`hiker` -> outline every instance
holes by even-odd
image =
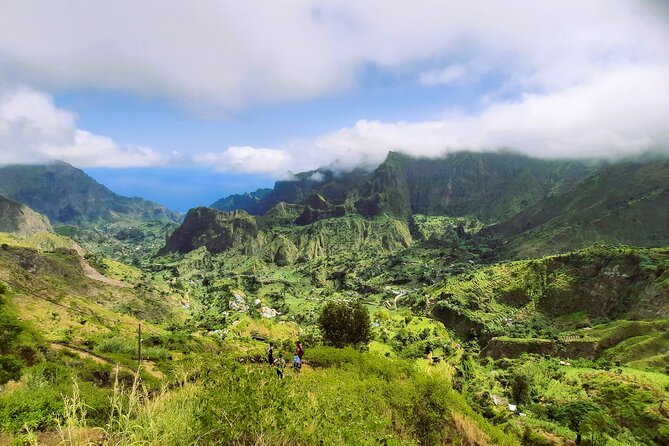
[[[274,365],[276,368],[277,375],[279,379],[283,379],[284,375],[285,361],[281,352],[280,351],[278,358],[274,361]]]
[[[269,365],[272,366],[274,363],[273,348],[273,344],[271,341],[266,349],[267,355],[267,360]]]
[[[295,371],[299,371],[301,368],[302,361],[302,357],[304,354],[304,349],[300,341],[296,342],[296,348],[295,353],[293,357],[293,367]]]
[[[302,347],[302,343],[298,340],[295,344],[295,353],[293,356],[293,368],[294,370],[299,371],[302,367],[302,357],[304,354],[304,347]]]

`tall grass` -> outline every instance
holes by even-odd
[[[125,386],[116,375],[111,400],[111,414],[105,430],[106,434],[107,444],[114,445],[175,445],[194,444],[196,438],[194,414],[198,401],[198,385],[190,383],[183,377],[176,382],[176,387],[168,391],[167,387],[163,387],[157,395],[150,395],[146,388],[142,383],[138,369],[130,386]]]
[[[58,419],[58,424],[57,428],[63,445],[76,446],[85,444],[86,433],[84,432],[87,426],[86,418],[87,412],[86,407],[81,398],[78,383],[74,379],[73,386],[72,396],[63,395],[64,411],[63,417]]]
[[[515,445],[519,443],[472,412],[462,397],[451,390],[450,381],[442,377],[428,375],[414,367],[409,361],[393,360],[351,350],[311,349],[313,356],[323,366],[307,367],[299,374],[288,373],[284,379],[279,379],[273,369],[263,365],[243,365],[235,361],[213,359],[200,368],[182,369],[177,380],[157,393],[151,394],[142,383],[138,372],[131,383],[124,384],[117,374],[110,400],[110,417],[103,431],[104,445],[152,445],[169,446],[202,444],[287,446],[310,445],[440,445],[444,444],[489,446],[496,445]],[[65,400],[66,416],[61,431],[65,444],[77,444],[79,434],[85,426],[86,410],[79,402],[76,390],[72,397]]]

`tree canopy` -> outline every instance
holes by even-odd
[[[338,347],[342,347],[348,345],[367,344],[371,340],[372,334],[370,317],[367,308],[358,302],[349,304],[345,303],[328,302],[324,307],[319,317],[318,322],[322,332],[325,342]]]

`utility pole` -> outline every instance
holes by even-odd
[[[138,342],[137,346],[138,358],[138,371],[141,364],[141,323],[139,323],[138,328]]]

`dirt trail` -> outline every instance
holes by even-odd
[[[85,276],[93,280],[99,281],[105,283],[116,286],[125,287],[130,287],[131,285],[125,282],[107,277],[101,274],[86,261],[84,256],[86,255],[87,251],[80,245],[74,242],[71,247],[77,254],[79,258],[81,268]]]
[[[108,284],[121,287],[130,287],[131,285],[125,282],[107,277],[100,273],[95,269],[82,257],[80,257],[80,264],[85,276],[93,280],[99,281]]]
[[[51,343],[50,346],[53,350],[62,351],[64,350],[77,355],[80,357],[88,359],[100,364],[106,364],[110,363],[110,361],[86,351],[81,350],[61,344],[57,343]]]
[[[89,359],[100,364],[104,364],[117,365],[122,368],[130,371],[134,374],[135,370],[127,366],[121,364],[117,364],[110,360],[87,351],[82,350],[69,346],[57,343],[51,343],[50,347],[55,350],[62,351],[64,350],[70,352],[79,356],[79,357]],[[163,373],[155,367],[155,363],[147,360],[142,360],[142,368],[148,373],[156,378],[161,379],[165,377]]]

